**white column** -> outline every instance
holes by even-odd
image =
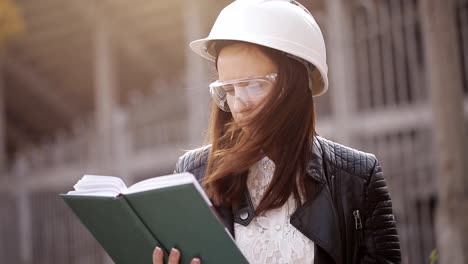
[[[132,157],[131,138],[130,131],[128,123],[129,121],[127,113],[124,109],[116,108],[114,112],[113,119],[113,167],[115,174],[122,178],[128,185],[131,181],[131,174],[128,160]]]
[[[326,0],[327,13],[326,20],[326,30],[325,34],[329,69],[329,75],[331,99],[334,123],[333,132],[338,142],[345,144],[350,144],[351,138],[351,123],[352,117],[355,111],[355,75],[354,71],[355,66],[353,42],[352,34],[353,30],[351,20],[350,8],[346,5],[344,0]]]
[[[32,223],[30,194],[30,190],[27,189],[26,184],[27,163],[23,156],[19,156],[15,159],[15,163],[13,169],[14,176],[16,176],[17,185],[18,187],[15,191],[17,206],[18,231],[19,237],[19,248],[21,263],[26,264],[33,263],[32,255],[33,237]]]
[[[436,218],[437,248],[439,252],[439,263],[468,263],[468,157],[465,120],[463,109],[463,89],[461,67],[461,57],[455,15],[454,1],[424,0],[421,4],[422,28],[424,40],[427,72],[427,84],[430,91],[433,119],[433,131],[435,146],[438,195],[439,200]]]
[[[104,173],[108,173],[112,166],[113,160],[112,144],[113,134],[113,113],[115,106],[115,90],[117,87],[116,73],[114,67],[114,57],[112,43],[110,34],[104,24],[97,21],[96,25],[95,40],[95,88],[95,113],[96,129],[97,135],[95,144],[99,168]]]
[[[192,52],[188,46],[190,41],[201,38],[206,37],[207,33],[204,29],[204,22],[203,18],[207,15],[203,13],[208,11],[207,5],[205,0],[196,1],[190,0],[185,0],[184,11],[185,9],[185,34],[186,56],[186,62],[185,83],[189,120],[187,128],[189,143],[189,147],[199,146],[203,142],[208,122],[209,114],[208,69],[208,63],[201,57]]]

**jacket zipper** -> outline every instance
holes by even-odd
[[[362,228],[362,222],[360,216],[359,210],[354,210],[353,213],[355,221],[355,229],[357,230],[361,230]]]
[[[354,218],[355,222],[355,228],[356,232],[357,242],[354,248],[355,248],[354,258],[355,258],[353,263],[358,263],[359,257],[359,250],[361,246],[362,240],[362,231],[363,225],[362,227],[362,222],[359,210],[354,210],[353,213]]]

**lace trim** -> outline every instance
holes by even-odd
[[[313,242],[306,237],[288,222],[295,209],[295,202],[292,195],[285,204],[280,208],[268,211],[264,214],[255,217],[249,225],[245,226],[235,223],[236,243],[249,261],[251,263],[313,263],[314,257],[314,247]],[[267,156],[254,165],[249,171],[247,184],[254,206],[257,207],[272,178],[275,167],[273,163]]]

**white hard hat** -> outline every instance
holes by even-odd
[[[193,51],[205,58],[214,62],[216,55],[211,43],[217,40],[232,40],[248,42],[279,50],[310,63],[318,70],[309,71],[309,76],[312,87],[312,96],[318,96],[324,94],[328,88],[328,68],[326,60],[326,49],[324,39],[321,30],[312,15],[300,4],[293,0],[236,0],[221,11],[208,37],[191,42],[190,46]]]

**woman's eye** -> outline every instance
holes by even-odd
[[[263,91],[263,85],[259,83],[253,83],[248,85],[244,88],[248,89],[248,91],[254,93],[258,93]]]

